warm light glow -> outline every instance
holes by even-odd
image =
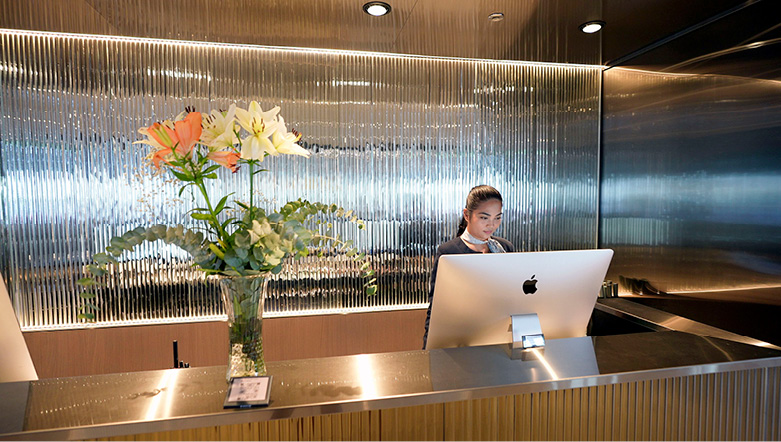
[[[0,29],[0,35],[18,35],[73,39],[74,40],[124,42],[133,43],[210,48],[239,48],[275,52],[306,53],[334,55],[351,55],[363,57],[375,57],[385,59],[407,59],[438,60],[456,63],[480,62],[490,66],[529,66],[552,67],[565,67],[569,69],[587,69],[602,68],[604,66],[572,63],[540,62],[512,60],[503,60],[472,58],[440,56],[388,53],[367,51],[313,48],[289,46],[275,46],[229,43],[218,43],[202,41],[171,40],[137,37],[126,37],[90,34],[77,34],[43,31],[27,31],[7,29]]]
[[[365,4],[364,4],[363,8],[365,12],[373,16],[377,17],[385,15],[389,13],[391,8],[387,3],[381,2],[370,2]]]
[[[601,30],[606,23],[602,21],[592,21],[583,24],[580,26],[580,30],[585,33],[590,34],[595,33]]]
[[[158,387],[151,393],[154,393],[148,408],[145,419],[150,420],[167,417],[171,416],[172,402],[173,395],[171,389],[176,383],[180,370],[178,369],[172,369],[166,371],[161,378]],[[164,396],[166,399],[165,404],[162,410],[159,409]]]
[[[356,378],[357,376],[362,392],[362,396],[365,398],[374,398],[378,396],[375,375],[375,371],[371,360],[371,356],[366,354],[357,355],[358,360]]]
[[[543,365],[553,380],[558,380],[559,378],[555,371],[554,371],[552,367],[544,357],[542,353],[536,348],[529,349],[534,354]]]

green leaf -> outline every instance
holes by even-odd
[[[192,181],[193,181],[193,178],[187,174],[179,172],[173,169],[169,169],[174,176],[181,181],[187,182]]]
[[[80,278],[76,283],[80,285],[86,287],[92,286],[99,285],[93,278],[85,277],[84,278]]]
[[[116,260],[112,257],[105,253],[98,253],[94,255],[93,256],[93,261],[104,265],[116,262]]]
[[[212,219],[213,218],[211,214],[199,213],[195,212],[197,213],[191,213],[190,215],[193,219],[198,220],[207,221]]]
[[[148,232],[152,232],[154,235],[154,239],[161,239],[166,236],[167,229],[167,225],[158,224],[153,226],[148,230]],[[149,238],[146,239],[150,240]]]
[[[218,177],[216,173],[210,173],[205,175],[202,177],[209,179],[217,179]]]
[[[220,165],[212,165],[203,171],[204,174],[207,174],[215,171],[221,167]]]
[[[94,304],[89,302],[85,302],[80,308],[83,310],[89,309],[94,310],[99,310],[101,309]]]
[[[120,237],[113,237],[110,241],[111,246],[117,249],[122,249],[130,251],[134,250],[133,249],[125,240]]]
[[[96,296],[94,293],[85,291],[85,292],[80,293],[79,296],[84,299],[92,299],[96,297]]]
[[[88,271],[97,277],[99,277],[104,275],[108,272],[103,268],[102,267],[95,265],[91,264],[86,266],[87,271]]]
[[[375,285],[373,285],[366,288],[366,294],[369,296],[374,296],[377,292],[377,286]]]
[[[228,198],[231,194],[224,196],[218,203],[214,210],[215,213],[218,214],[223,210],[228,199]]]

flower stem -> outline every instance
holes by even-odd
[[[249,198],[250,223],[252,219],[254,219],[253,207],[254,185],[254,161],[249,161],[249,175],[250,183],[249,189],[250,193]]]
[[[207,205],[207,207],[213,219],[210,221],[215,229],[218,236],[218,240],[224,241],[226,235],[218,219],[213,207],[211,203],[203,181],[200,177],[196,179],[195,183],[198,188],[203,196]]]

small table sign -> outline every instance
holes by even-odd
[[[267,406],[270,400],[271,376],[250,376],[248,377],[237,377],[231,378],[225,400],[224,404],[224,408],[247,408],[255,406]]]

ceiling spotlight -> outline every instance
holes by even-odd
[[[593,20],[588,22],[587,22],[580,25],[579,28],[582,32],[589,34],[595,33],[601,30],[605,24],[605,22],[600,20]]]
[[[493,22],[497,22],[503,20],[504,18],[504,14],[501,12],[496,12],[492,13],[488,16],[489,20]]]
[[[363,10],[370,15],[378,17],[388,14],[391,10],[391,6],[387,3],[378,1],[371,1],[363,5]]]

